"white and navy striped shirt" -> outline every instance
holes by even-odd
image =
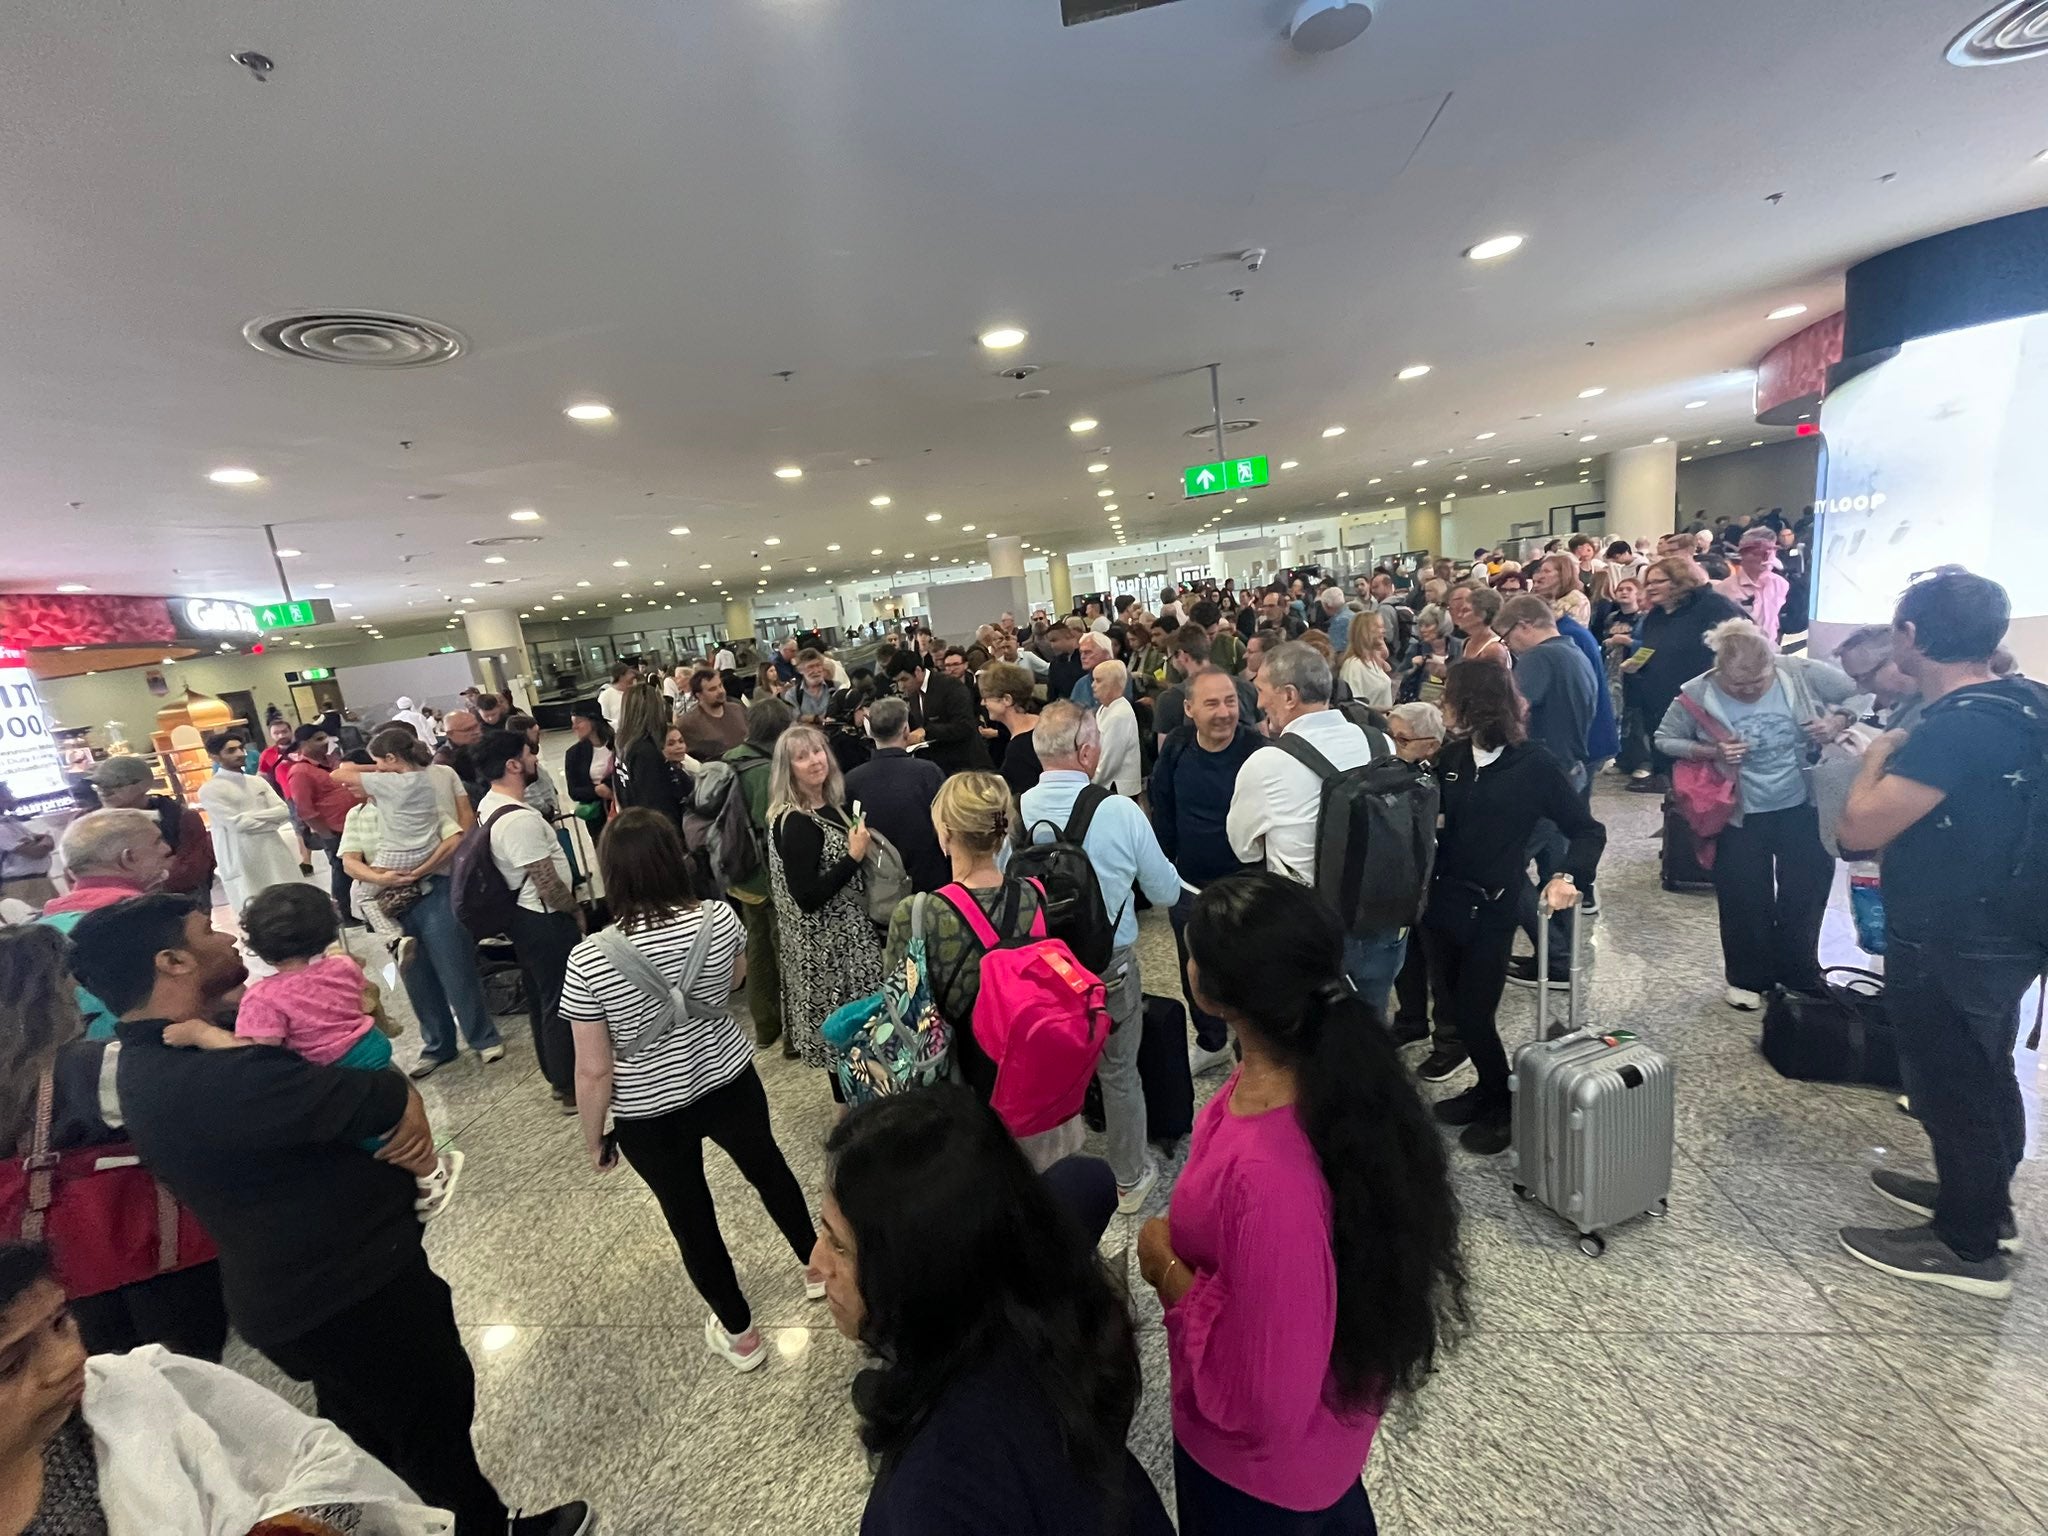
[[[702,1012],[630,1061],[614,1061],[612,1108],[617,1119],[646,1119],[672,1112],[735,1080],[750,1067],[753,1048],[728,1009],[733,965],[745,942],[744,928],[732,908],[721,902],[707,902],[655,926],[631,930],[630,941],[671,984],[680,984],[701,922],[711,924],[709,948],[689,1000]],[[561,1015],[572,1022],[604,1022],[616,1051],[629,1045],[665,1005],[643,994],[615,970],[593,939],[584,939],[571,953],[560,1003]]]

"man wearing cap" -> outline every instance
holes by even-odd
[[[351,880],[344,868],[339,848],[348,814],[362,798],[352,786],[332,777],[332,748],[325,730],[316,724],[299,726],[288,773],[282,775],[290,785],[290,797],[309,842],[327,853],[330,865],[330,890],[345,925],[357,923],[351,904]]]
[[[127,754],[107,757],[95,766],[91,779],[104,808],[145,810],[156,816],[162,836],[173,856],[160,888],[168,892],[200,898],[208,905],[217,862],[209,833],[199,812],[166,795],[150,793],[157,769],[149,758]]]
[[[1774,646],[1779,642],[1782,610],[1789,592],[1789,580],[1774,569],[1777,545],[1776,533],[1767,527],[1752,527],[1741,536],[1737,549],[1737,564],[1728,577],[1712,584],[1717,592],[1736,603]]]

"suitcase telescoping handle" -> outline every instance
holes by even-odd
[[[1540,1042],[1549,1037],[1549,988],[1548,939],[1552,915],[1541,900],[1539,891],[1539,907],[1536,940],[1535,968],[1537,981],[1536,1039]],[[1579,1027],[1580,986],[1580,938],[1581,908],[1576,903],[1570,910],[1569,929],[1570,967],[1566,995],[1568,1032],[1576,1032]]]

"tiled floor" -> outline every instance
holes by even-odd
[[[1783,1082],[1755,1054],[1756,1019],[1723,1006],[1711,897],[1666,894],[1657,887],[1654,801],[1602,788],[1596,807],[1611,828],[1601,918],[1590,922],[1592,1020],[1635,1028],[1678,1060],[1678,1165],[1669,1218],[1621,1228],[1600,1260],[1584,1258],[1561,1222],[1512,1198],[1503,1165],[1456,1154],[1474,1293],[1474,1324],[1431,1384],[1387,1422],[1365,1477],[1389,1536],[1563,1533],[1888,1533],[2048,1531],[2048,1466],[2036,1444],[2048,1407],[2048,1268],[2021,1261],[2012,1300],[1995,1304],[1896,1283],[1853,1263],[1834,1245],[1835,1226],[1900,1216],[1868,1189],[1868,1168],[1925,1165],[1925,1138],[1885,1093]],[[523,1027],[503,1063],[485,1070],[469,1059],[425,1085],[438,1127],[456,1132],[470,1159],[461,1196],[429,1238],[479,1369],[478,1443],[486,1467],[515,1501],[591,1496],[620,1536],[853,1532],[867,1482],[844,1389],[860,1357],[803,1298],[799,1277],[763,1211],[721,1153],[708,1152],[725,1231],[776,1358],[744,1379],[709,1358],[698,1336],[706,1310],[690,1290],[653,1200],[629,1172],[593,1176],[536,1074]],[[816,1185],[831,1106],[822,1081],[772,1053],[760,1059],[783,1149],[808,1188]],[[1172,1502],[1164,1337],[1148,1292],[1137,1288],[1147,1389],[1131,1442]],[[2020,1226],[2030,1240],[2048,1241],[2048,1173],[2035,1152],[2019,1177]],[[1173,990],[1173,944],[1162,914],[1148,913],[1140,946],[1151,990]],[[1502,1025],[1512,1046],[1531,1031],[1530,994],[1510,988]],[[1137,1221],[1119,1219],[1104,1249],[1121,1262]],[[1845,923],[1830,917],[1829,954],[1849,958]],[[2035,1058],[2019,1057],[2032,1114]]]

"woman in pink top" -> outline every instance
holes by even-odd
[[[1210,883],[1197,902],[1187,930],[1190,983],[1201,1006],[1231,1023],[1243,1048],[1240,1068],[1202,1111],[1167,1216],[1149,1221],[1139,1235],[1140,1270],[1163,1301],[1169,1349],[1180,1536],[1362,1536],[1377,1529],[1360,1475],[1388,1400],[1428,1376],[1447,1325],[1464,1316],[1464,1273],[1445,1151],[1384,1026],[1344,980],[1342,932],[1310,889],[1263,870]]]

